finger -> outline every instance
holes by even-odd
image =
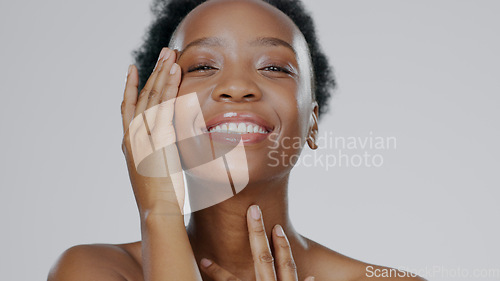
[[[166,52],[166,48],[165,49],[164,47],[160,53],[157,63],[152,73],[146,83],[144,87],[139,95],[138,101],[136,106],[135,115],[133,116],[138,116],[138,115],[143,113],[146,108],[149,96],[149,93],[155,81],[162,64],[162,60]]]
[[[181,69],[179,65],[177,63],[173,63],[173,64],[169,72],[169,78],[167,81],[167,86],[163,93],[162,97],[161,98],[161,102],[171,100],[177,97],[182,75]]]
[[[176,58],[175,56],[175,52],[167,48],[166,49],[165,54],[162,60],[163,61],[160,67],[155,81],[149,93],[149,97],[146,109],[148,109],[158,104],[161,98],[161,96],[166,87],[171,86],[170,82],[168,81],[172,79],[172,75],[170,73],[171,70]]]
[[[257,205],[253,205],[248,209],[247,216],[247,223],[248,227],[250,244],[256,272],[256,277],[258,281],[276,281],[276,274],[274,268],[274,259],[271,253],[263,222],[261,210]]]
[[[303,280],[306,281],[315,281],[315,277],[311,276],[310,276],[305,279]]]
[[[276,259],[276,268],[279,281],[298,281],[296,266],[293,258],[291,248],[288,240],[284,232],[282,227],[280,225],[276,225],[273,229],[272,237],[273,237],[274,254]]]
[[[158,128],[171,128],[171,125],[173,125],[173,120],[175,103],[179,88],[181,79],[181,73],[179,65],[174,62],[169,72],[168,77],[165,88],[162,93],[160,100],[159,99],[160,105],[157,114],[155,123]]]
[[[206,273],[209,277],[216,281],[241,281],[241,280],[212,261],[208,259],[203,258],[200,263],[202,271]]]
[[[176,142],[176,135],[173,123],[174,110],[175,106],[175,98],[178,94],[178,90],[181,78],[180,67],[174,63],[171,69],[174,71],[169,71],[169,76],[166,82],[166,87],[163,92],[160,102],[161,102],[158,106],[147,110],[146,116],[147,115],[153,141],[155,147],[158,148],[166,147]],[[154,117],[149,118],[149,113],[154,114]],[[174,98],[167,98],[172,97]]]
[[[151,92],[155,92],[155,94],[150,98],[145,112],[153,141],[156,148],[161,148],[173,144],[176,140],[173,124],[174,109],[175,99],[171,99],[167,101],[164,98],[165,95],[177,97],[180,81],[180,71],[177,71],[178,65],[173,62],[175,59],[175,52],[170,51],[172,54],[165,55],[173,57],[166,61],[164,66],[160,72]],[[171,69],[167,69],[169,65]]]
[[[130,65],[128,71],[124,93],[124,97],[121,106],[121,110],[122,118],[124,133],[125,133],[128,127],[134,116],[138,95],[138,89],[139,79],[137,70],[134,65]]]
[[[184,182],[182,173],[177,173],[172,171],[182,171],[181,162],[176,148],[171,145],[176,142],[176,135],[173,123],[175,97],[177,96],[181,78],[181,74],[180,67],[174,62],[169,72],[167,82],[161,98],[161,102],[157,107],[157,113],[154,126],[151,131],[152,138],[155,145],[157,148],[163,147],[166,157],[167,166],[173,183],[175,192],[177,196],[179,205],[181,209],[184,204]]]

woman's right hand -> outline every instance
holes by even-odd
[[[177,53],[165,47],[161,52],[157,65],[139,96],[138,92],[139,76],[135,66],[130,67],[127,79],[123,102],[121,108],[125,135],[123,141],[122,148],[125,156],[134,193],[140,213],[142,240],[142,264],[145,281],[166,280],[201,280],[201,275],[198,269],[186,231],[182,211],[184,200],[184,185],[179,154],[175,145],[176,137],[173,124],[174,106],[181,80],[181,69],[175,62]]]
[[[122,147],[127,163],[131,182],[142,219],[146,219],[150,214],[172,213],[176,214],[181,211],[184,201],[184,183],[181,174],[169,171],[181,171],[179,155],[175,144],[176,136],[173,124],[174,106],[181,78],[180,67],[175,62],[177,53],[165,47],[161,52],[156,66],[139,96],[138,93],[138,72],[135,66],[130,66],[123,101],[121,106],[124,134]]]

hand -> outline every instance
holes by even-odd
[[[272,233],[272,239],[274,248],[275,258],[272,255],[264,227],[262,215],[259,206],[253,205],[247,210],[247,223],[249,234],[250,245],[252,250],[252,254],[255,265],[255,273],[257,281],[298,281],[296,266],[292,254],[289,242],[281,226],[279,225],[274,226]],[[201,264],[201,269],[210,277],[216,281],[241,280],[209,259],[202,259]],[[314,281],[314,277],[310,276],[303,281]]]
[[[129,69],[122,107],[122,114],[124,135],[122,148],[126,159],[130,177],[140,214],[142,220],[152,213],[176,213],[183,208],[184,201],[184,184],[182,174],[170,171],[181,171],[179,155],[175,142],[176,138],[175,130],[173,125],[174,105],[176,99],[181,78],[180,68],[175,62],[177,53],[165,47],[161,53],[156,66],[139,96],[138,93],[138,73],[134,65]]]
[[[122,148],[126,159],[130,177],[140,214],[142,239],[142,265],[145,281],[174,280],[180,280],[199,281],[201,278],[184,225],[184,220],[182,214],[182,207],[184,203],[184,182],[181,172],[171,174],[171,171],[181,171],[181,166],[176,144],[176,136],[173,124],[174,107],[181,79],[181,69],[175,62],[177,53],[167,48],[163,48],[156,66],[139,96],[138,85],[139,81],[137,69],[133,65],[128,73],[124,97],[121,108],[123,120],[124,136]]]

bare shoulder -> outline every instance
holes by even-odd
[[[48,281],[67,281],[92,280],[115,281],[122,281],[143,280],[141,266],[132,254],[128,251],[133,243],[128,244],[94,244],[76,245],[64,251],[52,267],[48,276]]]
[[[411,273],[388,267],[366,263],[346,256],[324,246],[318,243],[308,239],[308,242],[311,248],[311,252],[312,260],[316,261],[311,267],[314,271],[307,274],[314,275],[319,280],[324,280],[335,281],[339,280],[362,281],[380,280],[389,281],[398,281],[403,280],[410,281],[427,281],[421,277]]]

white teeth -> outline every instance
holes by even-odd
[[[210,132],[231,133],[243,134],[250,133],[260,133],[264,134],[268,133],[266,129],[255,124],[241,123],[223,123],[225,124],[220,124],[210,129]]]
[[[237,129],[238,133],[245,133],[247,132],[246,125],[245,123],[239,123]]]
[[[228,130],[228,132],[237,132],[237,127],[236,123],[229,123]]]

